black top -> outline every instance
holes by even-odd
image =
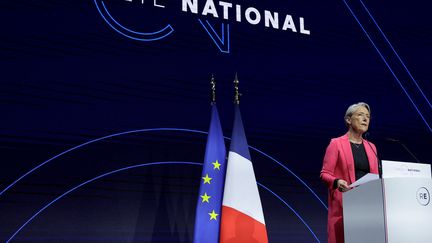
[[[351,147],[354,160],[355,170],[355,176],[357,181],[359,179],[368,173],[370,172],[370,168],[368,159],[365,150],[363,143],[361,144],[356,144],[351,142]]]

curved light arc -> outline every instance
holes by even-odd
[[[8,190],[24,178],[46,164],[55,159],[65,154],[90,144],[103,140],[110,138],[128,134],[144,132],[165,131],[174,131],[189,132],[203,134],[208,134],[208,132],[198,130],[178,128],[152,128],[148,129],[140,129],[123,132],[113,134],[98,138],[92,140],[73,147],[53,157],[38,165],[29,171],[24,174],[13,182],[0,192],[0,197]],[[249,148],[263,155],[276,163],[288,172],[298,180],[302,185],[306,187],[311,194],[321,203],[326,210],[328,210],[326,205],[313,190],[310,186],[286,166],[282,164],[282,163],[271,156],[260,150],[250,145]],[[228,137],[224,137],[225,139],[230,140]]]
[[[163,162],[153,162],[135,165],[122,168],[118,169],[102,174],[84,182],[70,189],[59,196],[47,204],[30,217],[24,224],[20,226],[6,242],[8,243],[32,221],[44,211],[49,207],[55,203],[69,194],[82,187],[90,183],[107,176],[120,172],[127,170],[133,169],[146,166],[174,164],[179,165],[177,164],[186,165],[196,165],[201,166],[204,164],[197,162],[191,162],[169,161]],[[290,205],[278,195],[274,192],[260,183],[257,182],[258,185],[268,191],[287,206],[306,227],[318,242],[320,242],[316,235],[310,227],[302,217],[296,212],[294,208]]]
[[[154,41],[159,40],[166,37],[174,32],[174,28],[169,24],[160,30],[159,31],[151,32],[139,32],[131,30],[125,27],[115,20],[111,15],[105,5],[103,1],[101,3],[105,13],[109,16],[107,17],[105,16],[98,3],[97,0],[93,0],[99,13],[106,23],[113,29],[120,34],[131,39],[139,41]],[[136,37],[132,36],[129,34],[134,34],[140,37]],[[110,22],[109,19],[113,21],[113,23]],[[123,31],[118,29],[123,29]],[[167,32],[165,33],[162,32]]]

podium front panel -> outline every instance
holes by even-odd
[[[408,243],[412,242],[419,243],[432,243],[432,204],[431,200],[432,184],[431,179],[413,178],[389,178],[387,179],[383,179],[384,193],[387,236],[388,243]]]
[[[343,211],[344,227],[345,243],[385,243],[385,227],[383,201],[383,193],[381,180],[376,180],[364,184],[349,191],[343,194]]]

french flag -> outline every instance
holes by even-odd
[[[222,213],[220,235],[220,243],[268,243],[267,233],[264,218],[261,202],[251,159],[243,126],[238,103],[236,104],[232,138],[227,165],[222,206]]]

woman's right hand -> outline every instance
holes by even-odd
[[[339,191],[344,192],[349,191],[351,188],[345,180],[339,179],[337,182],[337,187]]]

